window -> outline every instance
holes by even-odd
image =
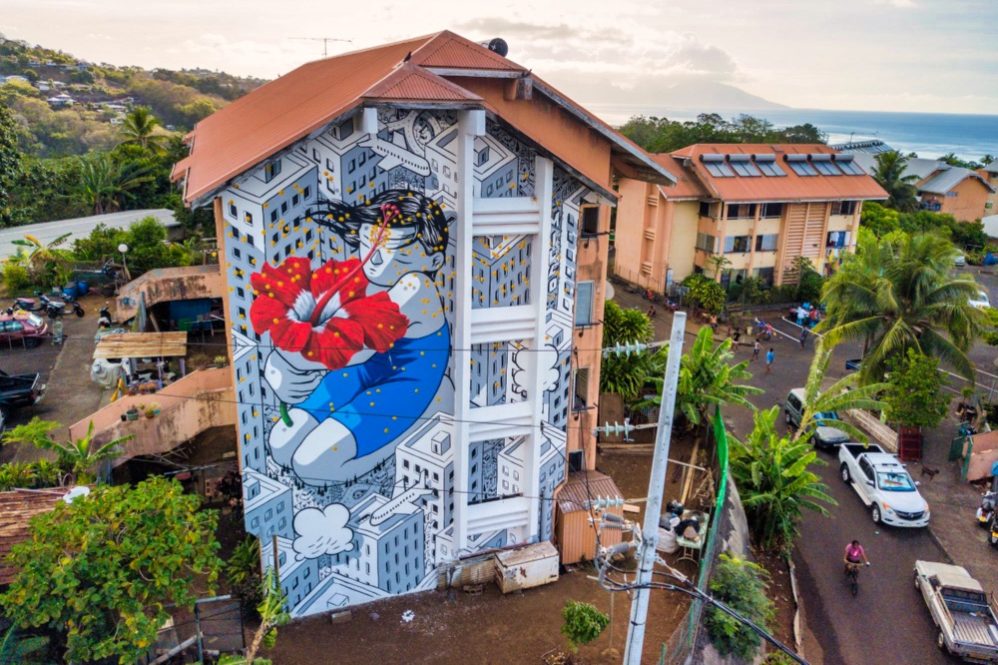
[[[281,173],[281,160],[276,160],[269,163],[264,166],[264,181],[269,182]]]
[[[773,286],[774,274],[774,267],[769,267],[767,268],[758,268],[754,270],[754,275],[755,277],[769,286]]]
[[[476,158],[476,166],[482,166],[489,161],[490,153],[490,148],[487,146],[485,146],[477,153]]]
[[[831,249],[841,249],[846,247],[849,245],[850,233],[845,231],[839,231],[835,232],[829,232],[826,241],[826,248]]]
[[[746,253],[750,251],[751,243],[751,236],[729,236],[725,238],[724,253]]]
[[[731,167],[737,175],[744,176],[760,176],[762,172],[750,161],[751,157],[747,154],[732,154],[727,156]]]
[[[834,215],[845,215],[850,216],[854,215],[857,207],[857,201],[832,201],[831,214]]]
[[[288,209],[288,205],[287,201],[283,201],[281,204],[281,214],[286,213]]]
[[[727,219],[749,219],[754,218],[756,209],[756,204],[746,204],[728,204],[727,209]]]
[[[300,198],[298,194],[297,193],[292,196],[292,204],[293,206],[297,206],[299,204]]]
[[[755,164],[764,176],[786,176],[785,172],[775,163],[775,155],[771,154],[755,154],[753,157]]]
[[[270,212],[270,221],[272,222],[276,222],[278,218],[278,211],[275,209]]]
[[[246,212],[244,216],[244,222],[247,224],[252,224],[253,222],[253,217],[251,213],[250,212]]]
[[[230,215],[233,219],[238,217],[238,213],[237,208],[234,203],[230,203],[229,206],[229,211]]]
[[[783,203],[766,203],[762,204],[761,215],[762,218],[778,218],[782,216],[784,205]]]
[[[708,202],[700,202],[699,207],[699,215],[702,217],[712,217],[711,210],[712,205]]]
[[[814,176],[818,174],[814,167],[807,161],[807,156],[803,154],[789,154],[784,157],[791,169],[799,176]]]
[[[581,227],[583,236],[589,236],[598,234],[599,214],[599,208],[596,206],[588,206],[581,209]]]
[[[696,248],[709,253],[714,253],[716,245],[716,237],[712,235],[704,233],[697,233]]]
[[[701,160],[709,174],[716,177],[732,177],[735,175],[733,170],[724,160],[724,155],[718,154],[705,154],[701,156]]]
[[[594,282],[590,281],[578,282],[576,289],[575,310],[575,325],[580,326],[586,326],[593,325],[593,310]]]
[[[302,192],[302,195],[303,199],[307,201],[310,197],[311,192],[310,191],[310,186],[305,186]]]
[[[778,242],[778,234],[765,234],[761,235],[756,235],[755,246],[756,251],[776,251]]]
[[[579,368],[575,370],[574,385],[574,394],[573,411],[581,411],[587,409],[587,402],[589,378],[589,368]]]

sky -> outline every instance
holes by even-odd
[[[90,61],[175,69],[200,67],[271,79],[323,54],[323,42],[304,38],[329,37],[351,41],[328,43],[329,55],[447,29],[479,41],[500,35],[510,44],[509,58],[529,68],[582,103],[595,106],[620,105],[637,110],[662,104],[671,86],[684,82],[728,84],[776,103],[798,108],[998,114],[998,0],[669,0],[663,3],[645,0],[505,0],[501,2],[424,0],[418,3],[393,0],[348,3],[320,0],[223,2],[218,0],[0,0],[0,34],[68,52]]]

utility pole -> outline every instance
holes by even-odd
[[[680,363],[685,332],[686,312],[678,311],[674,314],[657,428],[657,433],[644,518],[643,533],[639,555],[639,566],[635,583],[638,587],[631,605],[630,619],[623,665],[640,665],[647,618],[650,590],[647,586],[652,580],[652,573],[655,562],[660,513],[665,490],[668,461]]]
[[[352,40],[347,39],[324,37],[293,37],[290,39],[298,40],[321,41],[323,42],[323,56],[328,58],[328,42],[337,42],[352,43]]]

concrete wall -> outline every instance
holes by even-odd
[[[114,466],[120,465],[132,457],[166,452],[211,427],[232,426],[236,422],[234,398],[232,388],[231,370],[226,367],[196,371],[167,386],[160,392],[150,395],[126,396],[106,406],[70,427],[70,436],[75,439],[84,436],[91,421],[96,429],[95,442],[102,443],[128,435],[134,436],[123,445],[124,454],[114,461]],[[141,412],[138,421],[122,421],[121,417],[131,407],[149,406],[155,404],[160,406],[161,414],[148,419]]]

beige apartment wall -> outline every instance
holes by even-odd
[[[941,212],[952,214],[958,221],[976,221],[985,215],[985,205],[988,199],[989,192],[980,182],[972,178],[967,178],[956,186],[952,191],[956,193],[957,197],[937,197],[942,205]]]
[[[830,215],[828,223],[827,231],[849,231],[853,230],[854,222],[854,215]]]
[[[673,270],[673,280],[678,283],[693,273],[696,240],[699,224],[699,201],[682,201],[680,202],[671,202],[667,204],[671,212],[671,230],[667,266]]]
[[[577,281],[593,281],[594,287],[593,313],[596,325],[573,329],[575,350],[572,362],[573,375],[572,390],[576,390],[574,378],[579,368],[589,369],[589,377],[585,392],[586,411],[571,412],[571,425],[567,442],[567,451],[584,450],[585,470],[595,469],[596,439],[592,429],[597,425],[602,339],[603,329],[602,322],[606,289],[609,240],[607,234],[588,238],[580,238],[578,244]],[[610,206],[600,206],[599,233],[609,231],[610,217]],[[620,219],[618,210],[618,238]],[[570,405],[574,400],[570,396]]]
[[[649,194],[655,189],[653,185],[633,179],[621,178],[618,183],[619,198],[616,213],[614,274],[628,281],[636,281],[639,275],[642,258],[642,248],[645,228],[652,222],[651,214],[655,209],[648,206],[647,202]]]

